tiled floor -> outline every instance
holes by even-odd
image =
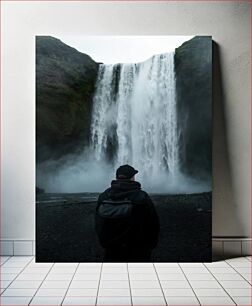
[[[0,305],[132,305],[247,305],[251,305],[251,257],[244,257],[211,263],[104,263],[35,263],[35,257],[1,257],[1,296]]]

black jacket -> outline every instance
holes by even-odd
[[[151,250],[156,247],[158,241],[159,229],[159,219],[152,201],[148,194],[145,191],[141,190],[141,185],[139,182],[127,180],[113,180],[111,183],[111,187],[109,188],[99,195],[98,202],[98,207],[102,201],[111,199],[112,200],[121,200],[127,198],[131,200],[133,204],[133,219],[134,219],[131,237],[130,240],[130,245],[127,247],[138,248],[143,248]]]

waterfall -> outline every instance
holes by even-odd
[[[112,164],[115,168],[122,164],[128,163],[134,166],[141,174],[143,180],[148,177],[153,179],[161,174],[165,174],[170,177],[175,176],[179,171],[179,155],[177,122],[176,105],[176,96],[174,62],[174,52],[156,55],[144,62],[136,64],[132,64],[100,65],[93,102],[93,109],[91,125],[91,149],[97,161],[104,161]]]

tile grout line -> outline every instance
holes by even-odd
[[[96,293],[95,305],[97,305],[98,300],[98,296],[99,292],[101,279],[103,267],[103,261],[100,269],[100,275],[98,283],[97,294]]]
[[[178,265],[180,268],[186,279],[189,284],[190,287],[199,303],[199,305],[202,305],[197,295],[194,290],[194,289],[191,284],[184,271],[180,264],[178,262]]]
[[[130,278],[129,271],[128,262],[127,264],[127,269],[128,277],[129,287],[130,293],[131,305],[133,305],[133,300],[131,288]]]
[[[2,283],[1,276],[1,270],[4,264],[9,261],[11,257],[14,257],[12,256],[8,256],[8,259],[6,260],[2,263],[1,262],[0,269],[0,288],[1,286],[1,281]],[[5,288],[4,289],[0,294],[0,297],[4,292],[7,288],[8,288],[11,283]],[[1,306],[1,302],[0,304]]]
[[[63,303],[66,297],[68,291],[75,275],[80,264],[81,263],[78,263],[76,268],[74,272],[73,273],[72,277],[70,281],[66,291],[62,301],[60,305],[63,305]]]
[[[42,280],[41,283],[35,292],[32,298],[28,304],[29,306],[31,303],[38,291],[41,287],[46,278],[52,269],[55,264],[54,262],[48,271],[45,276]]]
[[[235,304],[236,306],[237,304],[233,298],[226,290],[215,276],[207,266],[203,263],[203,264],[210,273],[215,279],[227,294]]]
[[[251,260],[246,257],[248,256],[241,256],[247,260],[249,260],[247,261],[251,263]]]
[[[2,298],[2,295],[16,279],[30,263],[33,259],[32,257],[30,261],[28,261],[28,262],[20,271],[16,276],[4,290],[0,295],[0,298]],[[12,257],[14,257],[13,255]],[[0,274],[1,276],[1,272]],[[0,304],[1,306],[1,302]]]
[[[8,259],[1,263],[0,267],[1,267],[13,257],[15,256],[8,256],[7,255]],[[3,255],[2,257],[4,257]]]
[[[229,261],[225,261],[235,272],[236,273],[240,275],[250,286],[252,286],[248,280],[244,277],[243,276],[239,271],[235,269],[232,265],[227,262]]]
[[[161,282],[159,278],[159,276],[154,263],[152,263],[153,265],[153,267],[157,276],[158,281],[163,295],[164,300],[166,304],[166,306],[168,305],[166,298],[164,293],[163,288],[161,284]]]

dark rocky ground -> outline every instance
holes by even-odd
[[[94,226],[94,216],[97,194],[43,194],[37,195],[36,212],[36,262],[97,262],[102,261],[103,250],[100,246],[95,233]],[[211,261],[212,214],[211,209],[211,193],[204,193],[200,194],[174,195],[151,195],[160,219],[160,235],[158,245],[152,255],[152,261],[163,262],[180,262]]]

